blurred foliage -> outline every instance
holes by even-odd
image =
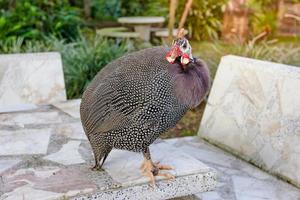
[[[164,0],[109,0],[111,1],[103,0],[92,0],[92,16],[93,18],[101,21],[108,20],[117,20],[118,17],[125,16],[167,16],[168,12],[168,1]]]
[[[122,0],[122,14],[125,16],[167,16],[168,14],[169,2],[165,0]]]
[[[64,68],[65,76],[65,80],[67,87],[67,92],[68,98],[80,97],[84,90],[97,73],[107,64],[112,61],[126,53],[128,51],[125,42],[116,43],[113,41],[101,38],[97,37],[91,40],[87,40],[83,37],[79,37],[76,41],[63,46],[64,47],[59,49],[62,53]]]
[[[11,38],[22,37],[26,40],[29,39],[41,39],[49,34],[68,39],[75,38],[78,34],[78,28],[82,22],[80,15],[79,9],[74,7],[70,6],[67,0],[37,0],[33,1],[23,0],[0,0],[0,39],[6,39]]]
[[[228,0],[221,0],[217,1],[213,0],[204,0],[206,1],[194,0],[192,6],[192,7],[189,13],[186,21],[185,26],[189,31],[192,35],[193,38],[197,40],[218,39],[221,31],[222,16],[223,16],[222,8],[224,7]],[[186,1],[184,0],[179,0],[179,4],[177,10],[177,16],[176,16],[178,23],[184,10]]]
[[[252,34],[254,35],[258,35],[260,33],[264,31],[268,31],[272,35],[274,35],[276,30],[277,24],[277,8],[278,0],[248,0],[247,2],[247,6],[249,7],[251,11],[250,20],[250,30],[252,30]]]
[[[281,63],[293,65],[300,67],[300,48],[299,44],[295,43],[291,43],[283,42],[273,43],[273,41],[265,41],[260,43],[256,45],[244,44],[246,45],[232,45],[223,43],[223,42],[218,41],[213,43],[206,42],[202,43],[198,43],[192,42],[193,49],[193,53],[197,58],[197,56],[206,61],[210,68],[212,77],[214,77],[216,71],[219,63],[222,57],[226,55],[234,55],[246,57],[263,60]]]
[[[119,0],[109,0],[111,1],[103,0],[92,0],[92,6],[91,4],[92,14],[92,18],[102,21],[109,20],[115,20],[119,17],[122,16],[121,9],[121,1]]]
[[[61,53],[63,62],[64,74],[68,98],[77,98],[81,96],[85,88],[97,73],[107,64],[113,60],[125,54],[128,50],[126,41],[117,43],[113,41],[102,38],[96,36],[88,40],[84,37],[80,35],[78,38],[71,42],[66,42],[65,40],[61,40],[53,36],[45,38],[43,41],[27,41],[20,37],[18,38],[12,38],[5,40],[0,40],[0,53],[25,53],[34,52],[57,51]]]

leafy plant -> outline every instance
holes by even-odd
[[[64,45],[62,49],[61,49],[63,60],[65,76],[65,80],[67,87],[67,94],[69,98],[80,97],[82,93],[86,87],[96,74],[107,64],[113,60],[125,54],[128,50],[125,42],[118,43],[102,38],[96,36],[93,40],[87,40],[83,37],[80,37],[75,41],[69,44]]]
[[[168,13],[168,1],[160,0],[133,0],[125,1],[127,0],[122,0],[122,14],[125,16],[166,16]]]
[[[109,1],[103,0],[93,0],[92,3],[92,14],[94,18],[101,21],[108,20],[117,20],[118,17],[125,16],[167,16],[168,12],[168,1],[162,0],[113,0]]]
[[[52,35],[70,40],[78,35],[78,28],[82,22],[80,18],[80,13],[78,9],[74,7],[70,6],[67,0],[35,0],[37,1],[20,0],[16,1],[0,0],[0,39],[6,39],[11,38],[22,37],[26,40],[41,39],[45,36]]]
[[[111,1],[103,0],[93,0],[92,3],[92,17],[101,21],[108,20],[115,20],[122,15],[121,10],[121,1],[119,0],[109,0]]]
[[[218,1],[212,0],[207,0],[205,1],[193,1],[192,7],[188,15],[185,26],[187,27],[193,38],[197,40],[210,39],[218,39],[221,30],[222,14],[222,8],[228,0],[222,0]],[[177,11],[177,21],[179,21],[185,7],[186,0],[180,0]]]
[[[272,34],[274,34],[276,29],[277,23],[276,25],[277,19],[277,0],[250,0],[248,1],[247,2],[247,7],[252,11],[250,17],[250,24],[253,36],[254,35],[256,35],[266,30]]]
[[[225,44],[221,42],[217,42],[213,43],[204,43],[200,45],[194,44],[194,55],[199,57],[206,61],[211,70],[213,78],[219,63],[222,56],[229,55],[229,54],[252,58],[269,61],[287,64],[298,66],[300,67],[300,46],[292,43],[287,43],[271,44],[268,42],[262,42],[256,45],[247,44],[243,45],[233,45]]]

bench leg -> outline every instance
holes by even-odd
[[[148,25],[136,25],[135,27],[134,25],[134,30],[139,33],[140,33],[140,35],[141,39],[147,42],[149,42],[150,38],[150,28],[152,28]]]

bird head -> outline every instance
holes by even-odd
[[[184,37],[184,33],[185,31],[186,30],[182,29],[178,32],[177,38],[173,41],[171,49],[167,54],[166,56],[166,60],[170,63],[173,63],[177,60],[175,59],[180,59],[180,61],[181,65],[185,66],[186,65],[193,60],[192,51],[192,49],[190,45],[188,40]]]

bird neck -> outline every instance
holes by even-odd
[[[209,72],[207,68],[204,63],[198,62],[190,63],[184,68],[179,64],[177,63],[168,66],[168,70],[170,74],[173,83],[174,91],[175,95],[180,103],[189,107],[189,108],[193,108],[199,105],[201,101],[207,93],[210,85],[210,79]]]

